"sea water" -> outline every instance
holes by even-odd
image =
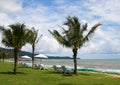
[[[104,60],[100,59],[95,59],[97,60],[93,59],[88,59],[82,60],[78,59],[77,62],[77,66],[80,67],[91,68],[100,70],[105,71],[113,71],[120,72],[120,60],[114,60],[116,59],[111,60],[107,59],[109,60],[105,59],[106,60],[102,59]],[[71,59],[42,59],[42,61],[38,59],[39,60],[34,60],[36,61],[34,62],[39,64],[40,63],[51,66],[56,65],[61,65],[59,66],[66,65],[64,66],[74,67],[73,60]]]

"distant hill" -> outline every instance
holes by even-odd
[[[0,49],[5,51],[9,53],[9,57],[13,57],[14,53],[13,55],[14,52],[13,49],[8,49],[0,47]],[[32,53],[24,51],[20,51],[20,56],[27,55],[31,57]]]
[[[74,59],[68,56],[48,56],[49,59]]]
[[[51,56],[47,55],[48,57],[48,59],[74,59],[68,56]],[[14,53],[13,49],[8,49],[0,47],[0,49],[5,51],[9,53],[9,56],[7,57],[12,58],[14,54],[12,53]],[[22,51],[21,50],[19,55],[22,56],[27,55],[31,57],[32,53],[30,52]],[[37,55],[37,54],[36,53],[36,55]],[[78,57],[78,59],[79,59],[79,58]]]

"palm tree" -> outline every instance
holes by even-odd
[[[19,53],[20,49],[21,51],[22,46],[23,46],[28,42],[29,36],[29,32],[27,28],[26,30],[26,26],[23,22],[23,24],[19,23],[17,23],[9,25],[10,28],[6,29],[3,30],[3,35],[2,42],[5,46],[10,47],[12,47],[14,50],[14,69],[13,70],[15,75],[17,70],[17,65]]]
[[[31,28],[33,29],[29,30],[31,35],[30,36],[29,44],[30,43],[32,47],[32,67],[34,67],[34,54],[35,48],[35,44],[38,43],[39,39],[43,36],[41,34],[39,38],[37,38],[38,36],[38,30],[35,30],[35,28]]]
[[[2,59],[4,63],[4,59],[8,56],[8,52],[4,51],[5,50],[0,50],[0,56]]]
[[[55,38],[59,43],[66,47],[71,48],[72,48],[73,55],[74,67],[74,74],[77,74],[77,63],[76,58],[77,60],[77,55],[78,49],[79,49],[83,46],[85,42],[89,41],[89,39],[96,29],[96,28],[102,24],[99,23],[95,24],[88,32],[85,36],[85,33],[84,32],[86,31],[88,26],[86,22],[85,24],[81,26],[81,25],[77,17],[73,17],[69,16],[67,17],[67,21],[63,24],[69,27],[68,28],[67,30],[60,26],[60,29],[61,27],[63,31],[62,35],[56,30],[55,29],[52,33],[49,29],[49,31]]]

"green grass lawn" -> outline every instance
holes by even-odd
[[[26,68],[18,67],[18,68],[17,72],[18,71],[17,75],[12,74],[13,64],[11,63],[4,62],[0,62],[0,85],[120,85],[120,77],[114,77],[110,76],[100,73],[96,73],[82,72],[78,72],[78,75],[67,75],[59,74],[54,72],[53,69],[43,70],[37,70],[30,68]]]

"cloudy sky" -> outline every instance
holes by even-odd
[[[43,36],[37,44],[36,47],[36,53],[40,53],[50,55],[70,56],[72,56],[72,50],[61,46],[57,42],[51,35],[48,31],[49,28],[49,30],[53,30],[55,29],[61,31],[61,29],[57,26],[59,25],[63,26],[63,24],[66,20],[67,15],[73,16],[77,16],[82,24],[86,22],[87,22],[89,26],[88,29],[98,22],[102,23],[102,27],[101,25],[95,32],[94,35],[90,40],[89,42],[85,43],[85,44],[78,52],[78,57],[82,59],[107,59],[105,58],[114,59],[120,59],[120,10],[120,0],[0,0],[0,25],[7,27],[9,25],[17,22],[24,23],[26,24],[28,28],[34,27],[39,30],[39,35],[43,33]],[[31,52],[31,46],[28,44],[22,48],[22,50]],[[0,47],[4,47],[4,45],[0,43]]]

